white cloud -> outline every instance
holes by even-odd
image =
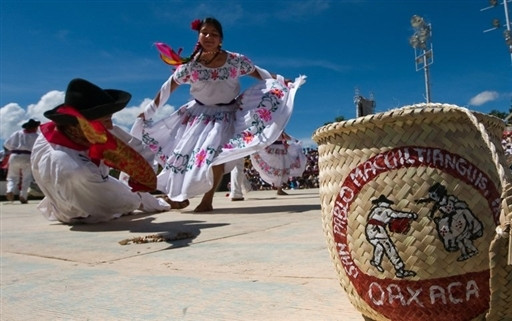
[[[112,120],[113,118],[113,123],[124,129],[125,131],[129,132],[137,116],[141,113],[143,109],[141,108],[142,104],[141,106],[128,106],[113,115]]]
[[[129,132],[136,118],[139,114],[143,112],[145,106],[151,102],[151,99],[145,98],[139,106],[129,106],[118,112],[113,115],[113,122],[120,127]],[[153,120],[157,121],[170,114],[176,109],[170,105],[166,104],[159,108],[153,117]]]
[[[314,149],[318,148],[318,144],[310,137],[305,137],[303,138],[297,138],[301,141],[303,148],[314,148]]]
[[[21,125],[29,119],[32,118],[40,121],[43,123],[49,120],[42,115],[45,111],[53,108],[60,104],[64,101],[64,93],[60,91],[51,91],[42,96],[38,103],[30,105],[25,109],[16,103],[10,103],[0,108],[0,139],[2,142],[10,136],[14,132],[21,129]]]
[[[25,109],[16,103],[10,103],[0,108],[0,139],[1,145],[13,133],[21,128],[22,124],[31,118],[41,121],[43,123],[49,121],[44,115],[44,112],[53,108],[64,102],[65,94],[63,91],[58,91],[54,90],[49,92],[42,96],[38,103],[30,105]],[[144,107],[152,101],[146,97],[139,106],[129,106],[118,112],[113,115],[113,122],[120,127],[129,132],[137,116],[142,112]],[[155,120],[159,120],[175,111],[173,106],[166,104],[157,110],[153,118]]]
[[[483,91],[475,96],[470,100],[469,104],[475,106],[479,106],[491,101],[493,101],[499,98],[499,93],[495,91]]]
[[[22,124],[26,118],[26,112],[22,107],[15,103],[10,103],[0,108],[0,139],[4,140],[10,136],[14,132],[20,129]]]
[[[64,98],[65,94],[61,91],[54,90],[49,92],[42,96],[38,103],[29,105],[27,108],[27,117],[36,119],[44,123],[49,120],[43,115],[45,111],[52,109],[64,102]]]

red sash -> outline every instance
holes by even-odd
[[[98,164],[101,159],[108,166],[126,173],[130,176],[129,185],[134,192],[138,191],[148,192],[156,190],[156,175],[152,167],[142,156],[129,146],[108,131],[101,122],[88,120],[71,106],[63,106],[59,109],[59,113],[75,116],[83,133],[91,145],[85,146],[76,143],[56,129],[55,123],[51,122],[41,125],[41,131],[44,136],[49,142],[67,147],[75,150],[82,151],[89,149],[89,156],[94,163]]]

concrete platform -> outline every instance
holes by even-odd
[[[291,190],[288,196],[277,196],[275,191],[254,191],[247,193],[245,201],[233,202],[222,192],[217,193],[214,200],[215,210],[208,214],[196,214],[192,212],[200,198],[192,199],[188,209],[148,215],[140,214],[128,216],[103,224],[70,226],[47,221],[36,209],[39,200],[31,200],[26,204],[4,202],[0,204],[1,254],[1,292],[0,321],[45,320],[222,320],[322,320],[358,321],[364,319],[350,303],[339,282],[328,252],[322,228],[321,214],[317,189]],[[135,237],[148,238],[156,235],[166,240],[161,242],[133,243]]]

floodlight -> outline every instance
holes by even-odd
[[[413,15],[410,21],[412,26],[415,30],[414,34],[409,39],[409,44],[415,49],[415,59],[416,71],[424,69],[425,75],[426,102],[430,104],[430,94],[429,67],[433,62],[433,54],[432,45],[430,41],[431,35],[431,25],[424,20],[421,16]]]
[[[417,15],[413,15],[411,19],[411,23],[412,27],[417,28],[419,28],[425,24],[424,19],[421,17]]]
[[[414,35],[409,38],[409,44],[414,48],[419,48],[420,43],[419,38],[415,35]]]
[[[509,30],[505,30],[504,32],[504,36],[506,44],[510,46],[512,46],[512,32]]]
[[[505,24],[502,24],[499,19],[495,18],[492,20],[492,24],[493,28],[485,30],[484,29],[484,33],[498,29],[499,29],[503,26],[505,27],[504,36],[506,45],[507,45],[509,53],[511,53],[511,61],[512,59],[512,38],[511,33],[512,35],[511,26],[512,28],[509,18],[508,7],[508,3],[512,1],[512,0],[503,0],[500,4],[498,0],[489,0],[490,6],[482,9],[479,11],[483,11],[491,9],[499,5],[497,4],[503,5],[505,16]]]

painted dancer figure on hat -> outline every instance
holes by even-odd
[[[305,76],[300,76],[293,82],[286,80],[281,76],[271,74],[267,71],[254,65],[249,58],[241,54],[225,50],[222,46],[224,38],[221,23],[212,17],[192,22],[192,29],[198,31],[198,41],[195,49],[189,58],[180,58],[181,49],[176,52],[163,43],[156,43],[161,58],[167,63],[178,67],[163,85],[152,102],[148,105],[135,123],[132,132],[136,136],[141,135],[143,142],[149,145],[155,152],[158,160],[163,169],[158,176],[158,189],[167,193],[170,203],[188,205],[188,198],[203,194],[200,204],[195,208],[194,212],[207,212],[213,210],[213,196],[223,174],[231,171],[236,161],[257,151],[272,143],[279,135],[285,126],[292,112],[294,97],[298,88],[305,80]],[[194,98],[163,120],[154,123],[151,118],[157,109],[167,101],[171,93],[179,86],[185,84],[190,85],[190,94]],[[259,81],[241,93],[240,80],[242,76],[252,76]]]
[[[112,124],[112,114],[124,108],[132,96],[125,91],[113,89],[102,89],[86,80],[77,78],[71,81],[67,87],[64,103],[43,114],[51,121],[40,126],[41,134],[35,142],[31,156],[32,170],[35,179],[45,196],[37,207],[47,219],[69,224],[92,223],[108,221],[137,210],[148,212],[159,212],[169,210],[170,206],[164,201],[148,193],[156,189],[156,175],[151,165],[154,154],[140,141]],[[128,185],[109,175],[111,168],[127,173],[130,177]]]
[[[371,201],[373,205],[370,211],[365,230],[366,238],[374,246],[373,256],[369,263],[375,267],[380,272],[385,272],[381,265],[384,254],[386,255],[395,269],[395,275],[399,278],[411,277],[417,274],[413,271],[405,269],[405,265],[387,230],[404,234],[410,230],[410,220],[416,220],[419,216],[415,213],[396,210],[390,206],[395,203],[383,195],[380,195],[380,197]]]
[[[295,138],[292,137],[283,131],[279,138],[269,146],[255,153],[250,156],[252,165],[257,171],[262,179],[277,189],[277,195],[288,195],[283,189],[283,184],[287,182],[290,177],[301,177],[306,167],[306,156],[303,151],[301,142]]]
[[[38,136],[38,129],[41,122],[31,119],[23,124],[21,125],[22,129],[15,132],[4,142],[4,148],[9,152],[6,192],[6,199],[11,202],[14,200],[14,192],[21,180],[21,184],[19,192],[19,199],[22,204],[26,204],[28,199],[28,190],[33,179],[30,162],[30,157],[33,146]]]
[[[448,252],[454,252],[460,249],[461,255],[456,259],[459,261],[464,261],[480,253],[474,243],[475,240],[483,236],[484,232],[484,225],[472,211],[466,202],[458,198],[456,195],[448,194],[447,188],[442,183],[437,182],[429,188],[427,197],[415,201],[417,204],[428,203],[433,203],[428,217],[435,223],[439,238]]]

